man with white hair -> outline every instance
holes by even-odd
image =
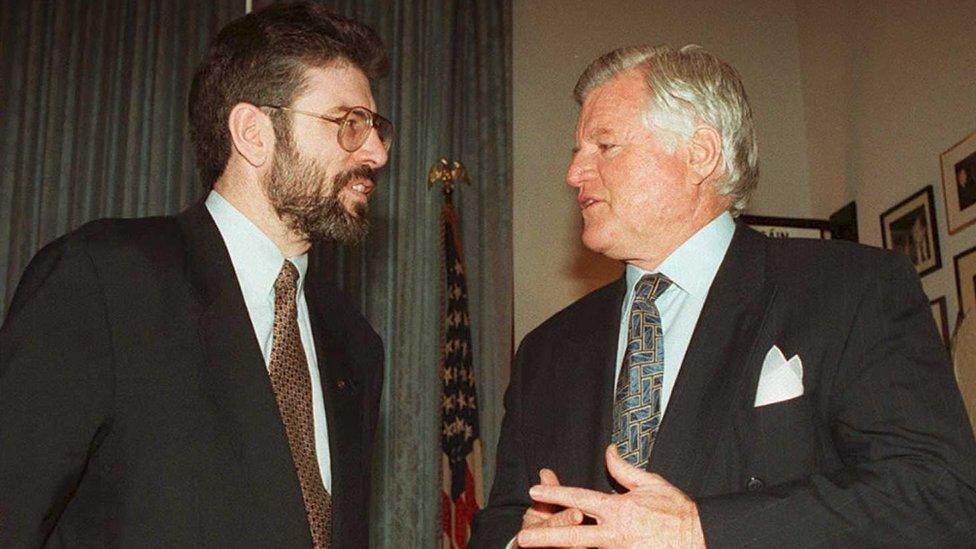
[[[567,183],[577,190],[586,247],[627,264],[624,277],[578,300],[527,335],[519,348],[506,397],[495,482],[487,508],[476,518],[472,546],[724,547],[755,546],[956,546],[973,544],[976,521],[976,447],[948,361],[912,265],[894,253],[843,242],[769,239],[735,221],[758,182],[757,153],[751,112],[740,78],[731,66],[698,46],[622,48],[606,54],[586,68],[574,91],[581,108]]]

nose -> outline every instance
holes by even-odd
[[[374,169],[378,169],[386,164],[388,160],[388,152],[379,137],[378,131],[372,127],[366,140],[363,144],[356,152],[359,161],[369,166]]]
[[[581,187],[590,169],[580,153],[575,153],[567,169],[565,178],[568,185],[575,188]]]

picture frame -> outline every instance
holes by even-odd
[[[976,273],[976,245],[954,256],[954,263],[956,284],[960,316],[965,316],[971,314],[976,308]]]
[[[938,229],[935,214],[933,186],[929,185],[880,214],[883,248],[901,252],[910,259],[920,277],[940,269],[942,265]]]
[[[762,216],[752,215],[742,215],[741,219],[745,224],[769,237],[778,238],[803,238],[832,239],[831,223],[827,220]]]
[[[831,227],[831,239],[838,240],[845,240],[853,242],[859,242],[857,210],[856,201],[851,201],[830,215],[828,220]]]
[[[946,297],[942,296],[930,301],[930,305],[934,320],[944,345],[948,348],[950,344],[950,340],[948,327],[947,314]]]
[[[940,155],[940,163],[942,174],[943,193],[946,207],[946,214],[948,231],[950,235],[955,234],[976,222],[976,132],[973,132],[951,147]]]

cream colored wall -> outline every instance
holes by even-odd
[[[562,181],[572,145],[577,110],[570,94],[579,74],[591,60],[616,47],[643,43],[700,44],[727,60],[740,71],[755,112],[760,150],[762,180],[751,210],[757,214],[810,217],[811,203],[796,10],[791,2],[755,0],[748,1],[674,0],[652,2],[644,0],[515,0],[513,17],[514,67],[514,222],[515,342],[543,320],[587,292],[615,278],[621,267],[585,250],[579,243],[579,215],[573,191]]]
[[[857,201],[860,239],[863,243],[881,246],[880,214],[927,185],[933,185],[943,267],[921,279],[929,298],[947,296],[949,325],[953,325],[957,309],[953,255],[976,245],[976,225],[950,237],[947,229],[938,155],[976,129],[976,1],[944,0],[933,2],[886,2],[881,10],[878,2],[830,0],[826,2],[798,2],[802,76],[806,114],[811,196],[814,215],[825,216],[851,199]]]

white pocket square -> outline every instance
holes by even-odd
[[[803,367],[799,356],[795,355],[787,361],[779,348],[774,345],[767,353],[763,363],[754,403],[754,407],[758,407],[776,403],[802,396],[804,392],[803,381]]]

